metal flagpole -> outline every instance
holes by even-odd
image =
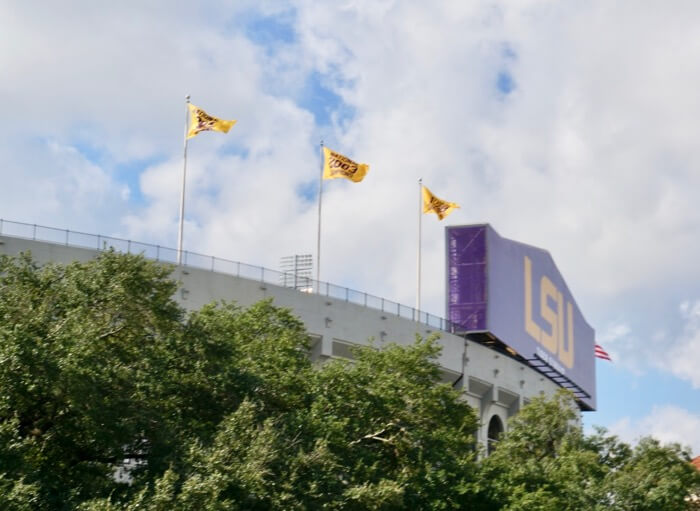
[[[418,227],[418,239],[417,262],[417,293],[416,306],[418,321],[420,317],[421,297],[421,245],[422,223],[422,177],[418,179],[419,190]]]
[[[183,169],[181,193],[179,226],[178,239],[177,264],[180,265],[182,261],[183,237],[184,224],[185,204],[186,171],[187,165],[187,151],[188,137],[187,137],[189,125],[189,111],[190,95],[186,95],[186,110],[185,123],[184,140],[183,163]]]
[[[322,202],[323,180],[324,158],[324,143],[322,139],[320,142],[321,159],[320,168],[319,190],[318,209],[318,221],[317,244],[317,262],[316,281],[317,293],[320,293],[320,264],[321,242],[321,220]]]

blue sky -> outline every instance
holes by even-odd
[[[176,242],[186,94],[213,115],[239,120],[229,135],[200,136],[190,141],[185,245],[188,250],[275,268],[283,255],[315,252],[319,141],[372,167],[363,184],[329,181],[324,188],[323,279],[407,304],[415,303],[416,194],[418,177],[437,195],[463,206],[442,223],[425,216],[423,224],[423,306],[428,312],[444,317],[444,224],[490,223],[501,235],[549,250],[598,338],[615,362],[598,362],[599,411],[584,415],[585,426],[603,425],[628,440],[650,433],[665,441],[683,441],[700,455],[700,207],[696,208],[700,179],[700,103],[695,87],[700,78],[700,47],[696,28],[700,5],[685,0],[674,6],[538,0],[482,1],[355,0],[322,4],[305,0],[270,2],[164,2],[103,4],[71,1],[54,6],[32,1],[0,4],[0,88],[5,122],[0,127],[0,218],[175,246]]]

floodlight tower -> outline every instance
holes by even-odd
[[[313,288],[312,283],[313,259],[312,254],[303,254],[299,255],[285,256],[281,258],[280,263],[281,272],[280,279],[280,284],[285,287],[289,287],[306,292],[310,292]]]

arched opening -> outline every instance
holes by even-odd
[[[500,435],[503,433],[504,429],[503,423],[498,415],[493,415],[489,422],[487,436],[487,454],[490,455],[495,448],[499,440]]]

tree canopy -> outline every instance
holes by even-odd
[[[676,444],[662,445],[653,438],[642,438],[634,448],[599,428],[595,435],[585,436],[577,419],[573,399],[568,392],[562,391],[553,396],[536,398],[509,422],[509,431],[502,438],[493,454],[484,460],[480,468],[479,492],[482,509],[561,511],[587,510],[632,511],[666,511],[691,509],[685,499],[692,494],[700,495],[700,474],[690,463],[689,453]]]
[[[172,299],[178,285],[169,277],[172,269],[136,256],[107,251],[91,262],[37,266],[28,255],[0,258],[0,508],[11,510],[127,510],[422,509],[533,510],[566,509],[658,510],[685,509],[684,496],[700,492],[699,474],[688,464],[688,454],[677,445],[665,446],[646,438],[633,448],[602,431],[588,438],[582,433],[570,394],[535,399],[513,419],[491,456],[484,459],[475,443],[476,415],[456,390],[439,382],[436,339],[418,339],[410,345],[356,348],[354,361],[338,359],[315,365],[309,358],[309,335],[296,317],[266,300],[244,310],[232,303],[214,303],[187,313]]]

